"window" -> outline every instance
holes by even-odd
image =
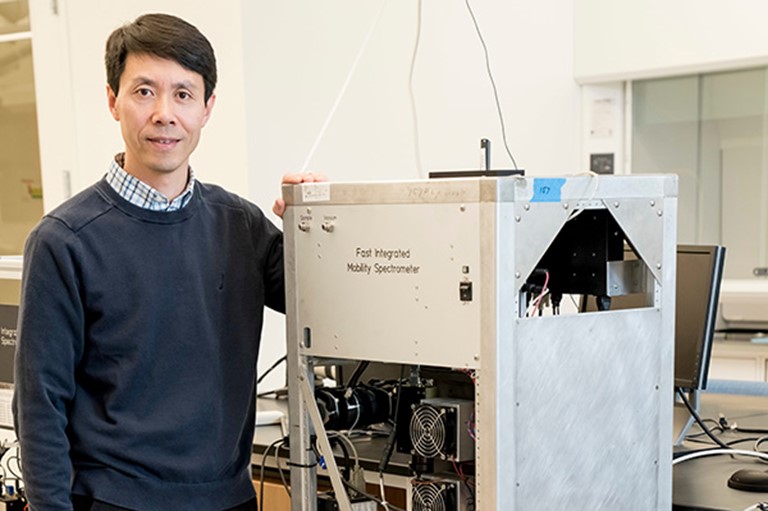
[[[43,212],[42,188],[36,115],[28,0],[0,0],[0,255],[20,254],[29,231],[39,221]]]
[[[678,236],[679,243],[722,244],[728,248],[724,277],[732,279],[754,278],[768,273],[768,113],[768,82],[765,68],[640,81],[632,83],[632,173],[676,173],[680,176]]]

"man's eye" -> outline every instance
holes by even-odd
[[[181,90],[178,94],[178,97],[183,100],[189,99],[191,96],[188,92],[182,91]]]
[[[140,88],[142,89],[138,89],[137,93],[141,96],[145,97],[151,95],[151,91],[150,90],[145,88]]]

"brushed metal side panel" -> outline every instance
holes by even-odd
[[[660,372],[670,364],[659,359],[669,351],[660,349],[660,345],[673,343],[672,337],[661,335],[661,310],[652,308],[603,312],[560,317],[520,319],[516,331],[516,358],[507,362],[516,368],[516,402],[499,404],[516,408],[515,423],[509,424],[506,433],[515,435],[517,476],[506,485],[517,493],[517,509],[621,509],[644,510],[656,509],[659,489],[667,485],[660,478],[658,454],[660,443],[672,444],[671,431],[660,428],[660,409],[671,408],[672,389],[661,386],[666,379]]]

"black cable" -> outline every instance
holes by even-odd
[[[730,449],[730,447],[718,438],[711,432],[697,412],[691,405],[681,388],[678,387],[676,390],[682,401],[691,415],[702,430],[703,432],[719,446],[725,449]]]
[[[729,428],[723,427],[723,423],[714,419],[710,418],[704,418],[701,420],[705,423],[712,423],[715,425],[709,431],[716,431],[720,433],[724,433]],[[707,435],[703,431],[696,433],[691,433],[686,436],[686,440],[696,441],[700,437]]]
[[[257,385],[261,383],[264,378],[269,374],[279,365],[283,362],[287,360],[287,354],[279,359],[262,374],[257,380]]]
[[[358,363],[358,364],[346,384],[346,387],[351,388],[356,386],[362,374],[368,367],[370,363],[369,361],[362,361]]]
[[[334,443],[338,445],[341,450],[344,461],[344,469],[342,473],[343,479],[349,480],[351,472],[351,461],[348,449],[347,450],[346,444],[337,437],[333,435],[333,437],[328,438],[332,450]]]
[[[730,447],[741,443],[752,442],[759,440],[759,438],[755,437],[750,437],[746,438],[742,438],[729,441],[724,443]],[[695,443],[711,445],[711,442],[705,439],[702,439],[686,437],[687,441]],[[762,450],[757,452],[763,452]]]
[[[701,437],[706,436],[706,432],[700,431],[702,432],[689,434],[686,436],[686,440],[693,440],[693,441],[697,440]],[[718,426],[717,426],[713,428],[709,431],[716,431],[719,433],[724,433],[724,430]]]
[[[393,426],[388,438],[384,451],[383,456],[378,466],[378,472],[383,478],[383,473],[389,463],[393,450],[396,437],[397,427],[397,419],[399,415],[400,399],[402,392],[402,382],[404,377],[405,365],[401,365],[400,378],[398,382],[394,414]]]
[[[750,428],[742,428],[737,426],[733,428],[734,431],[743,433],[762,434],[768,434],[768,429]]]

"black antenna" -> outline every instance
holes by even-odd
[[[491,170],[491,141],[485,137],[480,140],[480,146],[484,153],[484,164],[485,168],[480,170],[465,170],[443,171],[433,171],[429,172],[429,178],[433,179],[448,178],[492,177],[500,177],[516,175],[522,176],[526,175],[523,169],[516,168],[512,170]]]
[[[481,150],[482,148],[484,152],[485,166],[485,170],[490,172],[491,168],[491,141],[483,137],[480,142]]]

